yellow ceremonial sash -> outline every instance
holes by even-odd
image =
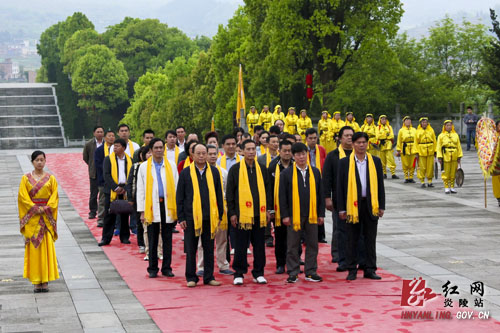
[[[107,143],[108,142],[104,142],[104,155],[105,157],[109,155],[109,151],[110,149]]]
[[[114,152],[109,155],[109,157],[111,165],[111,173],[113,181],[118,184],[118,173],[117,158]],[[128,180],[129,173],[132,166],[132,161],[129,155],[125,154],[126,162],[126,176]],[[111,190],[110,197],[110,202],[114,201],[117,197],[117,193],[115,191]]]
[[[357,180],[355,174],[356,166],[354,153],[351,153],[349,160],[348,185],[347,196],[347,203],[346,207],[347,215],[346,223],[359,223],[358,199],[357,186]],[[367,159],[370,184],[370,193],[372,209],[372,216],[378,216],[379,211],[378,196],[378,185],[377,174],[372,155],[370,153],[366,153]],[[365,175],[360,175],[361,177]]]
[[[174,161],[175,159],[175,163],[176,167],[178,164],[179,148],[176,144],[174,149],[175,153],[175,156]],[[165,145],[165,156],[167,156],[167,145]]]
[[[203,214],[202,209],[200,189],[197,175],[196,164],[192,163],[190,166],[190,173],[193,189],[193,201],[192,205],[195,236],[200,236],[202,232],[202,228]],[[210,223],[211,229],[210,231],[212,240],[214,238],[218,226],[219,218],[218,208],[213,176],[210,165],[207,163],[205,168],[210,204]]]
[[[191,165],[190,157],[188,156],[185,161],[183,168],[184,169]]]
[[[134,148],[132,141],[129,138],[128,143],[130,155],[131,156],[133,156],[135,151]]]
[[[254,215],[254,204],[249,182],[247,168],[245,160],[240,162],[238,194],[239,196],[239,214],[240,212],[239,224],[240,228],[246,230],[251,230],[253,225]],[[260,227],[266,227],[266,198],[265,187],[262,174],[261,169],[258,163],[255,164],[259,197]]]
[[[345,152],[342,146],[343,145],[339,145],[338,149],[339,151],[339,159],[345,158],[346,156]]]
[[[271,161],[271,155],[269,151],[270,150],[267,150],[266,157],[266,167],[269,167],[269,165]],[[277,156],[279,156],[279,152],[277,152]]]
[[[167,207],[168,213],[171,219],[177,220],[176,190],[173,174],[172,168],[165,154],[163,163],[165,167],[165,180],[166,186],[165,193],[167,197]],[[146,189],[145,202],[145,207],[144,216],[146,224],[150,224],[154,221],[153,206],[153,190],[152,161],[152,157],[149,157],[147,161]],[[161,179],[156,180],[158,183],[162,181]]]
[[[275,225],[277,226],[281,226],[281,217],[279,201],[279,190],[280,174],[280,170],[279,163],[277,163],[275,171],[274,193],[274,200],[275,220]]]
[[[225,154],[221,157],[220,166],[223,168],[227,171],[227,155]],[[236,154],[236,161],[237,163],[240,162],[240,158],[239,154]]]
[[[300,219],[301,219],[300,208],[300,199],[298,187],[297,171],[297,167],[294,161],[293,168],[292,191],[292,202],[293,208],[292,212],[293,226],[294,231],[301,230]],[[316,184],[314,174],[310,165],[308,166],[309,180],[309,188],[310,192],[309,199],[309,223],[313,224],[317,224],[317,211],[316,188]]]

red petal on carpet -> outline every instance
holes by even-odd
[[[201,282],[197,288],[188,289],[184,278],[185,258],[183,251],[182,233],[174,234],[172,267],[176,277],[167,278],[160,275],[155,279],[149,279],[146,271],[147,262],[143,261],[144,254],[139,254],[135,236],[131,235],[132,245],[123,245],[115,237],[110,246],[104,247],[104,251],[119,273],[162,331],[169,332],[190,332],[194,331],[209,332],[290,332],[313,331],[317,332],[332,331],[336,332],[359,331],[386,332],[435,332],[439,331],[484,332],[500,331],[500,322],[493,319],[480,320],[474,310],[475,320],[457,320],[455,314],[459,311],[473,311],[467,308],[458,308],[458,300],[454,300],[454,308],[443,308],[445,298],[441,295],[426,303],[425,307],[400,307],[402,279],[380,268],[377,272],[383,279],[379,281],[365,280],[359,272],[357,280],[350,282],[345,281],[346,273],[335,272],[337,265],[330,262],[330,245],[320,244],[318,263],[318,272],[325,280],[320,283],[305,282],[302,274],[296,284],[285,284],[286,275],[274,275],[275,265],[274,248],[267,248],[266,276],[268,285],[255,285],[250,274],[246,274],[244,286],[232,286],[232,277],[218,274],[217,267],[215,277],[224,284],[219,287],[204,286]],[[96,220],[88,220],[88,206],[89,186],[87,168],[80,153],[47,154],[47,166],[55,176],[76,210],[89,228],[98,242],[101,238],[101,229],[96,227]],[[434,320],[419,320],[401,319],[402,311],[432,311]],[[436,319],[436,311],[451,311],[451,319]],[[248,262],[252,265],[252,255]]]

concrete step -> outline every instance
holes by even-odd
[[[64,139],[61,137],[29,137],[27,138],[0,138],[0,149],[33,149],[56,148],[60,148],[64,147]]]
[[[56,115],[42,116],[38,115],[22,116],[4,116],[0,115],[0,127],[21,126],[41,126],[48,125],[59,126],[59,117]]]
[[[28,95],[32,96],[45,95],[52,95],[53,93],[52,88],[48,87],[41,87],[39,88],[0,88],[0,96],[15,96]]]
[[[25,106],[36,105],[55,105],[55,101],[54,96],[0,96],[0,106],[21,105]]]
[[[62,139],[62,134],[61,127],[57,125],[58,126],[45,126],[41,127],[37,126],[30,126],[8,127],[0,127],[0,138],[20,138],[18,139],[29,137],[61,137]]]
[[[31,115],[35,116],[42,115],[57,115],[57,109],[55,105],[37,105],[31,106],[25,105],[27,106],[0,106],[0,115],[5,116],[24,116]]]

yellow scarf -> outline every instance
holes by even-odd
[[[167,207],[168,213],[171,219],[177,220],[176,192],[176,189],[174,180],[173,173],[170,163],[167,159],[165,154],[163,163],[165,167],[165,180],[166,186],[165,193],[167,197]],[[146,191],[144,216],[146,224],[151,224],[154,218],[153,209],[153,194],[152,157],[149,157],[147,161]],[[156,180],[158,183],[162,181],[161,179]]]
[[[294,161],[293,166],[292,193],[292,203],[293,207],[292,218],[293,227],[294,231],[301,230],[300,219],[301,219],[300,208],[300,200],[298,188],[297,169],[296,163]],[[313,224],[317,224],[317,211],[316,188],[316,184],[314,174],[310,165],[308,166],[309,180],[309,188],[310,192],[309,199],[309,223]]]
[[[320,159],[320,151],[318,145],[316,145],[315,150],[315,157],[316,167],[320,172],[321,173],[322,171]],[[310,153],[308,153],[308,163],[310,166]]]
[[[175,151],[175,165],[178,165],[179,148],[176,144],[174,149]],[[164,153],[166,157],[167,155],[167,145],[165,145],[165,151]]]
[[[274,206],[275,214],[275,225],[277,226],[281,226],[281,217],[280,213],[279,196],[279,192],[280,172],[280,168],[279,163],[277,163],[275,171],[274,193]]]
[[[353,152],[350,156],[349,165],[347,199],[347,223],[359,223],[358,199],[357,186],[357,180],[355,174],[356,167],[355,156]],[[368,168],[370,184],[369,183],[372,209],[373,216],[378,216],[379,211],[378,200],[378,187],[377,174],[372,155],[366,152],[368,163]],[[360,175],[361,177],[365,175]]]
[[[108,145],[107,142],[104,142],[104,153],[105,157],[109,155],[109,150],[110,150]]]
[[[197,176],[197,168],[195,163],[190,164],[190,173],[193,189],[193,201],[192,205],[195,236],[200,236],[202,232],[202,223],[203,219],[200,189]],[[205,168],[210,204],[210,214],[211,238],[213,239],[215,235],[218,225],[219,220],[219,216],[216,196],[213,176],[210,165],[206,164],[206,168]]]
[[[109,155],[109,157],[111,165],[111,174],[114,181],[114,182],[118,184],[118,175],[117,158],[114,152]],[[126,176],[128,180],[129,173],[132,166],[132,161],[129,155],[125,154],[126,162]],[[116,200],[117,196],[116,192],[112,190],[110,196],[110,201],[112,201]]]
[[[238,196],[239,194],[239,214],[240,212],[239,225],[242,230],[251,230],[253,225],[254,215],[254,204],[249,182],[246,163],[244,160],[240,162]],[[258,163],[255,163],[257,181],[259,197],[260,210],[260,227],[266,227],[266,198],[265,187],[262,174],[261,169]]]
[[[189,156],[188,156],[185,161],[184,164],[183,169],[184,169],[191,165],[191,161]]]
[[[224,212],[222,220],[219,226],[220,229],[223,230],[227,230],[228,226],[227,211],[227,203],[225,199],[224,187],[222,171],[221,167],[216,165],[217,168],[219,172],[220,176],[221,190],[223,195],[224,201]]]
[[[266,167],[269,167],[269,165],[271,161],[271,155],[269,151],[269,149],[266,154]],[[276,156],[279,156],[279,152],[278,151]]]
[[[227,171],[227,155],[225,154],[221,157],[220,166],[223,168]],[[240,162],[240,158],[239,154],[237,154],[235,155],[236,159],[236,162]]]
[[[343,145],[339,145],[338,149],[339,151],[339,160],[346,157],[346,155],[344,150],[342,146]]]
[[[133,156],[135,151],[133,145],[132,141],[129,138],[128,143],[128,144],[130,155],[131,156]]]

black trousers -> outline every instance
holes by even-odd
[[[166,274],[168,271],[172,271],[171,265],[172,257],[172,231],[174,226],[173,223],[166,223],[166,216],[164,204],[160,202],[160,212],[161,222],[154,222],[147,226],[149,247],[149,265],[147,269],[148,273],[158,273],[159,269],[158,264],[158,245],[161,228],[161,236],[163,244],[163,257],[161,270],[162,274]]]
[[[110,201],[110,194],[105,194],[105,208],[102,235],[102,241],[109,243],[111,242],[115,228],[115,222],[117,215],[109,213]],[[128,241],[130,236],[129,223],[129,214],[121,214],[120,217],[121,224],[120,227],[120,233],[119,237],[121,242]],[[121,199],[120,195],[118,198]]]
[[[274,225],[275,237],[275,249],[276,267],[283,267],[286,265],[287,243],[287,227],[282,224],[280,226],[276,226],[274,219],[273,221]]]
[[[186,256],[186,269],[185,274],[187,282],[191,281],[198,282],[199,278],[196,274],[196,257],[199,239],[201,236],[201,240],[203,251],[203,273],[204,271],[203,280],[204,284],[207,284],[214,279],[213,273],[214,271],[214,239],[211,239],[211,231],[210,220],[202,220],[202,227],[203,233],[199,236],[195,236],[194,221],[187,221],[187,227],[184,233],[184,244]]]
[[[249,240],[253,247],[253,256],[254,258],[252,274],[254,278],[264,275],[264,269],[266,261],[265,250],[265,227],[260,227],[259,215],[257,216],[251,230],[246,230],[240,229],[238,225],[235,229],[236,239],[234,259],[233,264],[233,268],[235,271],[234,277],[241,277],[248,272],[247,251]]]
[[[346,250],[346,257],[347,269],[350,271],[357,271],[358,255],[358,242],[360,238],[360,233],[362,232],[364,237],[365,253],[365,273],[376,271],[377,268],[376,263],[376,240],[378,220],[371,220],[371,214],[368,209],[368,205],[367,200],[361,200],[359,207],[359,223],[354,224],[350,223],[346,223],[347,243]]]
[[[144,237],[144,228],[143,224],[140,219],[140,217],[141,213],[137,212],[136,211],[137,230],[137,243],[139,247],[143,247],[145,246]]]
[[[318,225],[318,241],[323,240],[326,238],[326,233],[324,224],[322,225]]]
[[[99,191],[98,186],[98,182],[97,178],[93,179],[89,177],[90,187],[89,208],[89,210],[90,214],[97,215],[98,203],[97,198],[98,200],[98,195]]]

